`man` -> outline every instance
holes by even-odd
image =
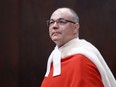
[[[99,52],[94,46],[85,40],[81,39],[79,39],[79,19],[77,15],[72,9],[68,8],[60,8],[56,10],[55,10],[52,15],[50,19],[47,23],[49,27],[49,33],[50,37],[52,40],[56,45],[55,49],[52,52],[48,60],[47,69],[44,80],[43,81],[41,87],[116,87],[116,82],[111,72],[100,53]]]

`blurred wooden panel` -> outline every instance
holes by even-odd
[[[116,33],[115,24],[116,16],[115,18],[116,12],[116,7],[115,5],[116,1],[114,0],[88,0],[90,1],[84,0],[49,0],[50,1],[44,0],[41,1],[37,0],[2,0],[1,3],[1,14],[0,18],[1,24],[0,28],[1,32],[1,39],[0,46],[1,50],[0,55],[0,83],[1,81],[0,87],[40,87],[42,79],[43,79],[45,73],[46,67],[47,59],[50,53],[54,47],[54,43],[50,40],[48,32],[48,28],[46,25],[46,20],[49,19],[49,18],[53,11],[59,7],[69,7],[74,9],[78,14],[80,18],[80,26],[81,24],[80,33],[80,38],[84,38],[86,39],[95,45],[100,51],[116,78],[116,70],[115,66],[116,58],[115,60],[116,54],[116,45],[115,47],[116,41]]]

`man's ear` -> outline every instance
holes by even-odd
[[[75,24],[74,33],[77,33],[80,27],[79,23],[77,23]]]

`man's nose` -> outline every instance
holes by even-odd
[[[57,22],[54,22],[53,27],[53,29],[58,29],[59,26]]]

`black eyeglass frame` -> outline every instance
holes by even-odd
[[[58,18],[60,19],[54,20],[52,19],[45,21],[47,22],[47,26],[49,26],[53,23],[52,22],[50,23],[51,20],[52,20],[54,24],[55,22],[60,23],[57,21],[63,20],[65,22],[61,24],[65,24],[69,22],[75,24],[77,23],[70,20],[67,20],[63,18]]]

